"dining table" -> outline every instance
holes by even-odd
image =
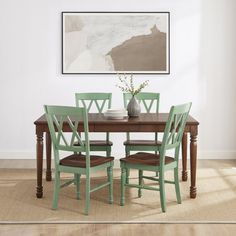
[[[145,132],[145,133],[154,132],[163,133],[168,119],[169,113],[142,113],[137,117],[127,117],[123,119],[110,119],[105,117],[103,113],[89,113],[88,118],[89,132],[113,132],[117,133],[126,132],[138,132],[136,133]],[[44,146],[46,146],[46,181],[52,181],[51,160],[52,144],[49,130],[45,114],[43,114],[34,122],[36,135],[36,148],[37,170],[37,175],[36,198],[43,198],[43,186],[42,182],[43,172],[43,162]],[[186,124],[182,139],[182,181],[187,181],[188,177],[187,161],[188,147],[188,139],[190,139],[190,198],[196,198],[197,194],[196,180],[197,162],[197,139],[199,122],[189,114]],[[66,132],[70,132],[71,130],[67,122],[63,122],[63,130]],[[83,132],[83,124],[82,121],[78,127],[78,132]]]

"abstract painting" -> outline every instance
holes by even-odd
[[[169,74],[170,70],[169,46],[170,42],[170,16],[169,12],[62,12],[62,74],[109,74],[114,73]]]

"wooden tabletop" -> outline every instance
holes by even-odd
[[[128,117],[124,119],[114,120],[116,119],[110,119],[106,118],[103,114],[94,113],[90,113],[89,112],[88,117],[89,124],[108,124],[106,123],[113,124],[119,124],[123,123],[134,124],[160,124],[166,124],[167,119],[169,114],[167,113],[141,113],[139,117]],[[41,117],[37,119],[34,123],[36,125],[42,125],[46,124],[46,119],[45,115],[42,115]],[[189,125],[199,125],[199,122],[190,115],[189,116],[186,123]]]

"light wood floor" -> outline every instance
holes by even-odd
[[[84,236],[82,235],[91,236],[137,236],[141,235],[152,236],[156,235],[167,236],[203,236],[207,235],[222,236],[234,236],[236,231],[236,225],[230,224],[219,224],[221,225],[213,224],[56,224],[44,224],[40,225],[0,225],[0,235],[5,235],[9,236],[14,235],[32,236],[41,235],[69,235]]]
[[[27,235],[33,236],[36,235],[85,235],[89,236],[92,235],[101,236],[99,235],[108,236],[112,235],[116,236],[149,235],[170,235],[181,236],[202,235],[200,236],[209,235],[223,236],[232,235],[236,235],[236,224],[168,224],[164,223],[162,224],[22,224],[0,224],[0,235]],[[198,160],[198,168],[211,167],[236,167],[236,160]],[[35,164],[34,160],[27,161],[17,160],[0,160],[0,168],[9,168],[13,166],[16,168],[34,168]]]

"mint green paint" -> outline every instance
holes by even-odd
[[[83,107],[87,108],[87,111],[90,112],[92,107],[94,106],[96,108],[96,112],[101,113],[111,108],[112,94],[113,93],[76,93],[75,96],[76,106],[79,107]],[[111,146],[107,145],[108,146],[93,146],[91,143],[90,147],[90,151],[105,151],[106,153],[106,157],[111,156]],[[106,132],[106,141],[109,142],[109,132]]]
[[[58,198],[60,189],[60,172],[74,173],[74,179],[67,182],[61,185],[61,187],[64,187],[74,183],[76,186],[76,198],[80,200],[80,178],[82,174],[86,176],[86,199],[85,214],[89,214],[90,204],[90,193],[100,189],[103,187],[109,186],[109,201],[111,204],[111,199],[113,199],[112,192],[113,181],[112,176],[113,161],[98,166],[92,167],[90,165],[90,146],[89,142],[88,129],[88,121],[87,112],[86,108],[71,107],[61,106],[44,106],[44,107],[52,141],[53,148],[54,152],[55,170],[55,175],[54,190],[52,208],[57,210],[58,202]],[[84,152],[86,156],[86,167],[84,168],[75,167],[67,166],[60,165],[60,151],[65,151],[75,153]],[[99,170],[105,170],[108,168],[109,170],[109,177],[107,182],[100,185],[93,189],[91,189],[90,182],[91,174]],[[85,141],[82,141],[81,137],[77,130],[80,121],[83,121],[84,127]],[[62,129],[64,121],[68,123],[71,130],[66,136]],[[79,145],[73,145],[76,141]]]
[[[120,204],[123,206],[125,203],[125,187],[134,187],[140,189],[138,190],[144,189],[151,190],[160,191],[160,199],[162,211],[165,212],[166,210],[165,185],[165,183],[174,184],[176,193],[177,202],[181,204],[181,198],[180,193],[178,171],[178,167],[179,151],[186,122],[191,107],[191,103],[187,103],[182,105],[172,106],[170,110],[168,120],[165,129],[163,137],[161,146],[159,148],[160,162],[160,166],[154,166],[138,164],[128,163],[121,161],[121,195]],[[126,178],[126,173],[131,169],[135,169],[139,170],[139,184],[131,184],[127,183]],[[168,164],[165,164],[165,157],[166,151],[174,148],[174,161]],[[144,179],[148,179],[160,182],[159,183],[159,188],[155,188],[145,185],[143,182]],[[174,181],[165,180],[165,172],[169,170],[174,170]],[[158,172],[158,178],[143,176],[142,171],[149,171]],[[139,191],[137,196],[141,197],[141,192]]]
[[[160,94],[158,93],[146,92],[142,92],[135,95],[135,96],[139,103],[142,104],[145,110],[140,111],[143,113],[148,113],[153,112],[157,113],[159,112]],[[159,151],[160,145],[150,146],[144,144],[140,145],[125,145],[125,150],[126,156],[130,155],[131,150],[132,151],[154,151],[156,155]],[[132,97],[132,94],[128,93],[123,93],[123,95],[124,107],[127,108],[128,104]],[[126,135],[127,142],[128,140],[129,142],[131,134],[128,132]],[[155,140],[157,143],[158,139],[158,134],[159,133],[155,132]],[[128,183],[129,179],[129,170],[127,170],[127,176],[126,183]]]

